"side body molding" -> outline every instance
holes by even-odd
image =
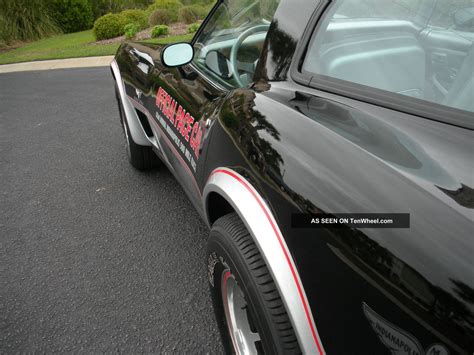
[[[302,351],[306,354],[326,354],[318,334],[310,308],[300,279],[295,265],[281,232],[269,208],[264,200],[246,179],[231,169],[219,168],[212,172],[204,188],[203,195],[204,212],[208,222],[209,220],[207,205],[209,195],[214,192],[225,198],[239,215],[254,239],[270,270],[285,305],[299,342]]]
[[[124,84],[122,78],[118,65],[115,59],[111,63],[111,67],[116,83],[119,92],[120,98],[127,122],[130,130],[131,136],[134,142],[139,145],[146,146],[150,146],[152,145],[146,135],[135,111],[134,106],[130,102],[125,92]]]

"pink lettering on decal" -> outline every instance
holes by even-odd
[[[163,96],[163,89],[160,87],[158,90],[156,97],[156,106],[159,107],[160,107],[163,97],[162,94]]]
[[[177,102],[174,100],[173,100],[168,111],[168,113],[167,117],[172,124],[174,124],[174,118],[176,111]]]
[[[190,144],[191,148],[194,152],[195,149],[196,143],[196,135],[199,128],[199,123],[197,122],[195,122],[191,134],[191,139]]]
[[[184,136],[185,140],[189,142],[189,134],[192,128],[192,124],[194,123],[194,117],[190,116],[189,117],[187,121],[186,120],[186,125],[184,131]]]
[[[176,116],[174,124],[176,128],[180,122],[184,119],[185,113],[185,111],[181,105],[180,105],[178,109]]]
[[[184,118],[180,121],[177,128],[181,135],[184,136],[183,131],[184,133],[184,127],[185,123],[189,118],[189,114],[187,111],[186,114]]]

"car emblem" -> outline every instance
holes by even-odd
[[[449,351],[441,344],[432,344],[425,352],[417,339],[411,334],[401,329],[378,314],[366,304],[363,302],[363,311],[370,324],[382,343],[389,348],[393,355],[415,354],[424,355],[422,354],[431,355],[448,355]]]

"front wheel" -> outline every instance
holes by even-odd
[[[301,353],[296,336],[281,298],[265,262],[251,236],[237,214],[232,213],[217,220],[212,227],[208,244],[208,274],[212,299],[217,321],[219,326],[224,347],[227,353],[246,354],[296,354]]]

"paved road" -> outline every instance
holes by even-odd
[[[222,349],[211,307],[205,275],[205,242],[208,232],[182,190],[169,172],[163,169],[148,173],[139,173],[129,166],[126,158],[109,68],[95,68],[23,73],[0,74],[0,353],[25,352],[130,352],[221,353]]]

